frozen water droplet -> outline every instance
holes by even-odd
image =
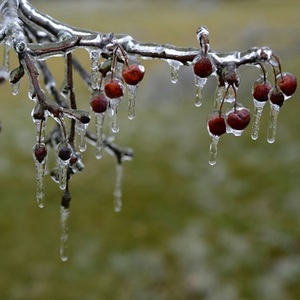
[[[200,107],[202,104],[202,90],[205,85],[207,81],[207,78],[202,78],[196,75],[194,76],[195,78],[196,93],[195,100],[195,106]]]
[[[79,148],[80,152],[82,152],[86,151],[87,147],[86,140],[86,138],[85,138],[88,125],[89,124],[85,124],[77,120],[76,123],[76,128],[79,138]]]
[[[68,226],[69,212],[69,208],[64,208],[66,207],[62,206],[60,208],[60,214],[61,232],[61,238],[60,253],[60,257],[63,262],[67,261],[68,259],[67,247],[68,235]]]
[[[111,117],[111,128],[112,132],[117,133],[119,132],[119,127],[117,117],[118,107],[120,102],[120,98],[116,99],[110,99]]]
[[[211,137],[211,142],[209,148],[209,163],[210,165],[214,165],[216,164],[217,152],[218,145],[220,137],[221,136],[214,135],[210,135]]]
[[[116,172],[115,185],[113,194],[114,198],[114,208],[115,212],[120,212],[122,207],[122,186],[121,188],[122,180],[123,170],[123,166],[121,163],[117,163],[116,166]]]
[[[268,127],[267,140],[269,143],[273,143],[275,142],[277,126],[278,117],[280,110],[280,106],[270,103],[270,116],[269,123]]]
[[[19,81],[15,83],[11,83],[11,90],[13,95],[17,95],[19,93],[20,89],[20,81]]]
[[[254,140],[258,139],[259,133],[260,121],[264,107],[266,102],[261,102],[254,99],[253,98],[254,105],[253,122],[251,136],[253,140]]]
[[[89,51],[90,56],[91,68],[91,88],[95,90],[99,88],[98,75],[98,63],[101,53],[101,51],[94,49],[93,49]]]
[[[97,159],[101,159],[102,158],[103,148],[103,141],[102,137],[103,131],[104,118],[105,114],[103,113],[95,113],[96,129],[96,157]]]
[[[127,85],[128,97],[128,117],[131,121],[132,120],[135,118],[135,102],[137,91],[138,85]]]
[[[175,84],[176,83],[178,82],[180,66],[182,65],[182,63],[178,61],[174,60],[173,60],[167,59],[169,60],[166,60],[170,68],[171,76],[171,82]]]

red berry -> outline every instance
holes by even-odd
[[[283,72],[285,73],[278,74],[276,80],[277,78],[277,83],[279,87],[284,94],[284,95],[289,96],[293,95],[296,90],[297,86],[297,81],[296,77],[292,74],[287,72]]]
[[[47,149],[45,145],[43,144],[36,144],[34,148],[34,156],[36,160],[40,163],[42,163],[45,159],[47,155]]]
[[[195,62],[193,67],[194,71],[195,74],[200,77],[203,78],[209,77],[212,74],[213,70],[213,66],[211,60],[206,56],[202,56]]]
[[[218,136],[220,136],[225,133],[226,133],[226,124],[224,119],[223,116],[217,115],[210,117],[207,123],[208,130],[210,134]]]
[[[229,127],[230,126],[232,129],[237,130],[243,130],[249,125],[251,117],[250,112],[247,108],[237,108],[233,110],[227,115],[226,121]]]
[[[266,80],[258,79],[254,84],[253,86],[252,93],[254,99],[260,102],[264,102],[268,101],[268,94],[272,87],[270,83]]]
[[[269,95],[269,101],[273,104],[275,104],[281,107],[283,105],[285,98],[284,94],[283,93],[279,88],[275,86],[275,87],[270,90]]]
[[[93,111],[97,113],[102,113],[106,111],[108,106],[108,100],[105,94],[103,93],[95,93],[92,97],[90,103],[90,105]]]
[[[122,71],[122,76],[125,82],[130,85],[136,85],[143,79],[145,70],[143,66],[138,64],[133,64],[129,66],[124,65]]]
[[[124,92],[124,87],[122,83],[119,79],[113,78],[115,79],[111,79],[108,83],[105,84],[104,89],[107,96],[108,97],[112,99],[115,98],[119,98],[123,96]]]

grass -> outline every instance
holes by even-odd
[[[35,200],[34,170],[30,152],[35,139],[30,113],[34,103],[27,100],[26,84],[22,85],[21,94],[15,97],[11,96],[9,86],[2,87],[1,119],[3,128],[0,141],[0,182],[1,190],[0,213],[0,298],[9,300],[62,299],[160,300],[179,299],[204,300],[300,299],[299,279],[300,272],[299,247],[299,149],[299,91],[283,108],[280,114],[277,140],[273,146],[266,142],[268,110],[264,113],[260,138],[253,142],[248,128],[240,139],[225,135],[220,142],[217,165],[212,167],[207,164],[209,139],[205,127],[207,113],[211,110],[214,90],[214,80],[210,81],[204,92],[207,99],[202,108],[196,109],[193,104],[194,94],[193,77],[188,70],[182,70],[178,84],[170,84],[168,66],[162,62],[146,62],[147,72],[138,94],[137,117],[133,122],[126,120],[125,102],[120,111],[121,133],[117,136],[120,144],[134,147],[135,161],[125,163],[123,187],[124,207],[120,214],[114,213],[112,195],[114,180],[114,160],[107,155],[101,162],[95,161],[93,148],[84,155],[85,172],[74,177],[71,183],[72,199],[70,220],[69,261],[63,264],[59,259],[59,211],[60,191],[50,178],[46,177],[46,208],[38,209]],[[249,48],[256,45],[268,45],[282,57],[284,68],[299,76],[298,38],[300,28],[298,20],[299,3],[291,1],[271,1],[243,2],[230,1],[192,6],[183,1],[177,4],[140,2],[116,5],[107,2],[90,5],[41,3],[35,1],[40,9],[61,20],[79,26],[103,31],[126,32],[140,40],[196,46],[195,31],[199,25],[206,24],[211,32],[211,42],[213,49],[224,51]],[[257,75],[256,71],[243,68],[239,99],[251,108],[250,88]],[[77,97],[86,105],[87,92],[79,83],[76,87]],[[61,79],[60,59],[53,60],[53,69]],[[80,11],[80,18],[73,16]],[[87,61],[86,53],[81,58]]]

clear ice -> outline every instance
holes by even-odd
[[[216,164],[217,152],[218,145],[220,137],[221,136],[214,135],[210,135],[211,137],[211,142],[209,148],[209,163],[210,165],[214,165]]]
[[[89,51],[90,56],[91,68],[91,87],[94,91],[95,90],[99,88],[98,75],[98,63],[101,53],[101,51],[99,50],[93,49]]]
[[[79,148],[80,152],[82,152],[86,151],[87,147],[86,138],[86,133],[88,125],[89,124],[84,124],[79,121],[76,121],[76,130],[78,134],[79,140]]]
[[[202,90],[205,85],[207,81],[207,78],[202,78],[196,75],[195,76],[195,84],[196,88],[195,105],[196,107],[200,107],[202,104]]]
[[[261,102],[254,99],[253,100],[254,105],[253,120],[254,118],[253,122],[251,136],[253,140],[254,140],[258,139],[259,133],[260,121],[264,107],[266,102]]]
[[[178,82],[180,66],[182,65],[182,63],[178,61],[170,59],[166,60],[170,68],[171,82],[175,84],[176,83]]]
[[[103,154],[103,141],[102,137],[103,133],[103,128],[105,113],[95,113],[96,129],[96,157],[97,159],[101,159]]]
[[[121,188],[122,183],[123,167],[122,163],[117,163],[116,166],[116,172],[115,185],[113,194],[114,198],[114,208],[115,212],[120,212],[122,207],[122,186]]]
[[[112,132],[117,133],[119,132],[119,126],[117,118],[118,107],[120,102],[120,98],[116,99],[110,99],[111,115],[111,128]]]
[[[60,215],[61,233],[61,238],[60,253],[60,257],[63,262],[67,261],[68,259],[67,247],[68,235],[68,226],[69,212],[69,208],[64,208],[66,207],[62,206],[60,208]]]
[[[135,118],[135,111],[136,97],[138,85],[127,85],[128,97],[128,117],[131,121],[132,120]]]
[[[270,116],[269,123],[268,127],[267,140],[269,143],[273,143],[275,142],[277,126],[278,117],[280,110],[280,106],[271,103],[270,112]]]

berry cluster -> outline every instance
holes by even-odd
[[[209,116],[207,122],[207,128],[209,133],[212,138],[212,143],[210,147],[210,163],[215,164],[219,137],[225,133],[232,133],[239,137],[251,122],[251,114],[249,109],[237,101],[237,92],[240,82],[240,78],[238,70],[239,65],[232,61],[216,59],[214,53],[208,52],[209,48],[208,30],[204,27],[200,27],[197,33],[197,37],[201,47],[200,52],[193,61],[193,69],[196,79],[196,83],[200,80],[206,80],[210,75],[214,75],[218,78],[217,97],[214,110]],[[254,106],[253,126],[251,135],[253,139],[257,139],[260,119],[263,107],[266,102],[270,102],[271,110],[268,136],[268,140],[271,144],[275,140],[276,126],[277,119],[280,107],[295,93],[297,86],[297,80],[295,76],[288,72],[282,72],[280,62],[277,56],[270,52],[268,48],[261,51],[251,62],[259,66],[261,70],[261,77],[254,82],[252,89],[252,95]],[[274,78],[274,86],[267,80],[265,64],[269,64],[273,70]],[[224,102],[230,103],[230,108],[224,113]]]

